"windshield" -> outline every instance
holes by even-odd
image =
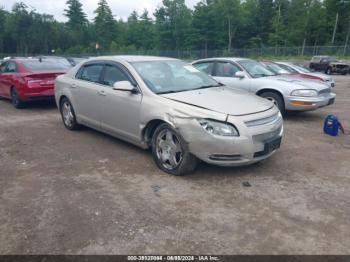
[[[276,73],[267,68],[260,63],[256,61],[250,60],[242,60],[238,62],[253,78],[256,78],[268,76],[272,76],[276,75]]]
[[[339,62],[337,61],[339,60],[334,57],[329,57],[328,60],[330,62]]]
[[[22,63],[28,70],[33,71],[41,71],[60,70],[66,70],[70,68],[71,66],[59,60],[49,59],[51,60],[45,60],[43,59],[40,63],[39,59],[37,60],[32,60],[22,61]]]
[[[179,92],[192,90],[196,89],[216,87],[221,85],[213,79],[208,76],[187,63],[181,61],[173,60],[165,61],[157,61],[137,62],[131,63],[136,70],[142,78],[146,84],[154,93],[159,94]]]
[[[281,67],[281,66],[278,65],[273,63],[263,63],[263,65],[271,71],[277,74],[288,74],[292,72],[292,71],[286,69]]]
[[[304,73],[310,73],[311,71],[309,69],[302,65],[298,64],[293,64],[293,68],[294,67],[298,70]]]

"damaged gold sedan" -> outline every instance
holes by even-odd
[[[177,59],[139,56],[110,56],[90,59],[79,64],[64,75],[58,77],[55,82],[55,97],[65,126],[71,130],[76,130],[81,125],[85,125],[129,142],[146,149],[151,148],[155,162],[161,170],[174,175],[183,175],[194,170],[199,159],[212,165],[233,166],[246,165],[261,161],[271,156],[280,146],[283,133],[283,120],[278,108],[270,101],[245,92],[226,87],[190,65]]]

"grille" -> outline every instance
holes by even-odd
[[[272,124],[281,120],[280,114],[278,113],[275,114],[269,117],[255,120],[245,122],[246,126],[248,127],[252,127],[264,125]]]
[[[321,90],[319,92],[320,95],[325,94],[329,94],[331,91],[331,89],[329,88]]]
[[[278,136],[280,134],[282,127],[281,125],[281,127],[275,130],[270,132],[257,135],[254,135],[253,137],[253,141],[256,142],[264,142]]]
[[[346,65],[336,65],[337,68],[342,69],[346,68],[348,66]]]
[[[218,161],[237,161],[241,159],[241,155],[228,155],[218,154],[214,154],[209,157],[211,160]]]

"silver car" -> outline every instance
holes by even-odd
[[[66,74],[58,77],[55,83],[55,97],[65,126],[72,131],[81,125],[85,125],[129,142],[145,149],[151,148],[157,166],[165,172],[176,175],[183,175],[194,170],[198,159],[215,165],[232,166],[251,164],[268,158],[280,147],[283,131],[283,120],[278,108],[270,101],[240,90],[225,87],[187,63],[179,60],[168,58],[133,56],[114,56],[93,58],[81,63]]]
[[[210,58],[196,61],[192,63],[196,68],[212,76],[218,81],[228,86],[243,89],[273,101],[279,108],[282,113],[286,111],[308,111],[313,110],[333,104],[336,96],[328,85],[318,81],[310,81],[297,77],[278,75],[268,69],[258,62],[253,60],[242,58]]]
[[[277,64],[283,68],[292,72],[294,72],[307,76],[309,76],[317,78],[324,82],[330,87],[335,87],[335,80],[331,77],[330,76],[320,72],[312,71],[301,64],[293,62],[282,62],[278,61]]]

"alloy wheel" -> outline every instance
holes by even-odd
[[[156,153],[157,157],[160,161],[163,167],[169,170],[171,170],[177,168],[181,163],[183,156],[183,151],[180,143],[178,138],[175,133],[168,129],[163,129],[158,135],[156,141]]]
[[[72,108],[69,102],[67,101],[65,101],[62,105],[62,112],[63,120],[66,126],[71,127],[74,125],[74,116],[72,110]]]

